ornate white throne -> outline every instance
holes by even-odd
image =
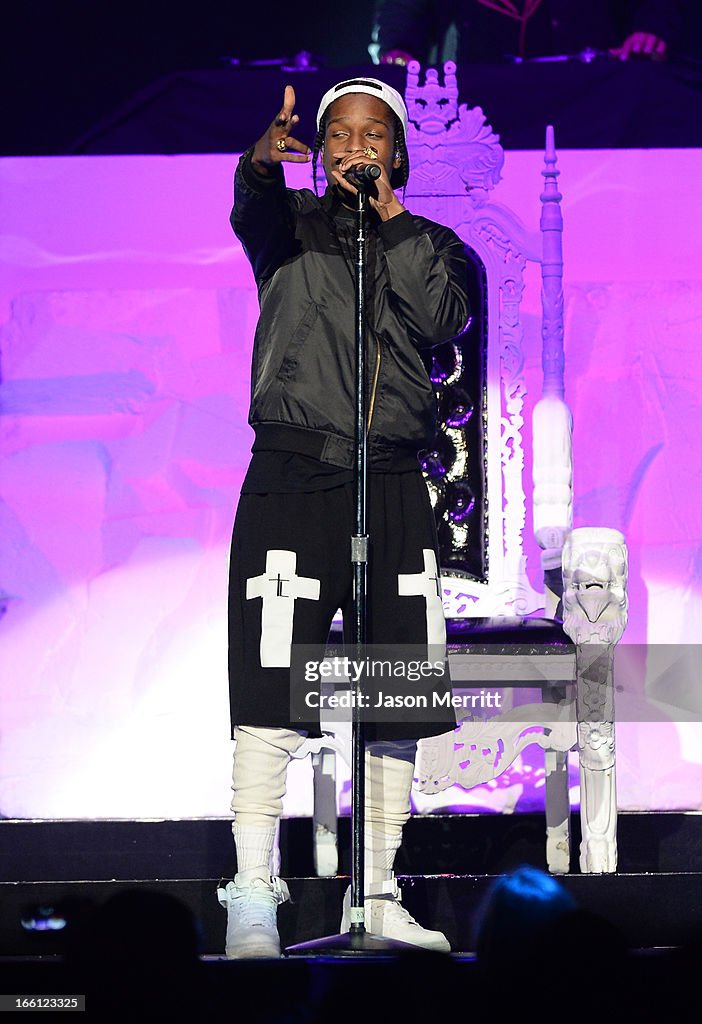
[[[437,520],[452,688],[456,694],[482,687],[537,690],[538,701],[506,703],[500,713],[485,719],[468,712],[454,732],[419,742],[414,789],[424,794],[436,794],[456,785],[466,790],[500,776],[529,744],[539,744],[545,756],[546,859],[550,872],[570,871],[569,750],[577,751],[580,771],[581,872],[613,872],[617,866],[613,683],[613,653],[627,622],[627,554],[623,535],[608,528],[572,528],[572,471],[571,414],[564,400],[562,217],[553,129],[547,128],[539,231],[529,232],[509,209],[493,200],[505,154],[481,109],[459,105],[454,64],[445,64],[443,85],[436,70],[429,69],[421,85],[419,64],[409,64],[405,96],[411,121],[407,139],[411,170],[405,201],[412,211],[455,228],[480,269],[481,294],[474,297],[474,324],[462,342],[440,348],[429,367],[439,403],[441,430],[435,451],[425,453],[423,465]],[[529,582],[523,536],[526,519],[523,434],[524,358],[520,304],[530,261],[541,268],[543,389],[532,419],[533,524],[544,577],[544,590],[535,590]],[[337,871],[335,761],[348,737],[308,742],[303,750],[313,754],[315,851],[317,873],[333,875]]]

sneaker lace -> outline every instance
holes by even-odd
[[[399,900],[390,898],[382,900],[385,905],[384,912],[384,916],[388,922],[413,926],[418,928],[421,927]]]
[[[287,885],[281,878],[273,877],[269,883],[262,879],[254,879],[252,883],[232,896],[232,900],[236,902],[238,920],[243,927],[261,927],[276,928],[276,912],[278,905],[290,897]]]

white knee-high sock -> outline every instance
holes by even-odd
[[[232,827],[237,857],[237,868],[239,873],[260,869],[261,873],[268,875],[273,874],[273,853],[276,842],[276,827],[268,829],[239,824],[235,822]]]
[[[238,873],[256,871],[263,875],[277,873],[277,829],[286,788],[287,768],[291,755],[304,740],[304,736],[292,730],[257,727],[236,727],[232,786],[233,794],[231,806],[235,818],[232,828],[237,856]]]
[[[366,758],[366,783],[364,848],[365,858],[365,886],[366,892],[392,879],[395,856],[401,844],[403,827],[410,814],[410,796],[414,767],[414,746],[409,747],[409,754],[398,745],[399,757],[368,752]],[[392,749],[386,745],[385,750]]]

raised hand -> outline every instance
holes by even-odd
[[[251,161],[260,169],[267,173],[267,169],[281,162],[307,162],[311,157],[310,148],[289,134],[299,120],[299,116],[293,113],[295,105],[295,93],[292,85],[286,85],[284,95],[283,105],[277,116],[271,123],[267,131],[255,144]]]

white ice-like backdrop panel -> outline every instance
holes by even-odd
[[[231,756],[226,683],[226,582],[229,533],[252,438],[247,422],[250,349],[258,306],[250,268],[227,223],[235,156],[23,158],[0,161],[0,350],[2,362],[2,448],[0,466],[0,593],[6,613],[0,624],[0,815],[23,817],[178,817],[227,815]],[[702,311],[701,211],[697,191],[702,153],[690,151],[560,153],[565,226],[566,388],[575,423],[575,525],[608,525],[625,531],[631,556],[629,642],[696,643],[702,621],[700,462],[696,452],[702,372],[698,351]],[[697,704],[686,722],[618,725],[618,789],[621,808],[693,808],[702,802],[702,708]],[[463,795],[462,807],[499,811],[540,806],[539,764],[524,758],[502,779]],[[508,153],[498,199],[536,229],[541,162],[539,153]],[[523,302],[528,360],[526,418],[539,395],[539,284],[535,279]],[[308,763],[293,763],[285,811],[308,814],[311,806]],[[533,581],[538,584],[538,556],[525,531]],[[290,183],[308,183],[308,168],[292,168]],[[693,699],[682,680],[675,697],[683,707]],[[436,810],[441,805],[419,795],[417,810]],[[348,806],[342,771],[340,805]],[[677,688],[667,675],[666,695]]]

